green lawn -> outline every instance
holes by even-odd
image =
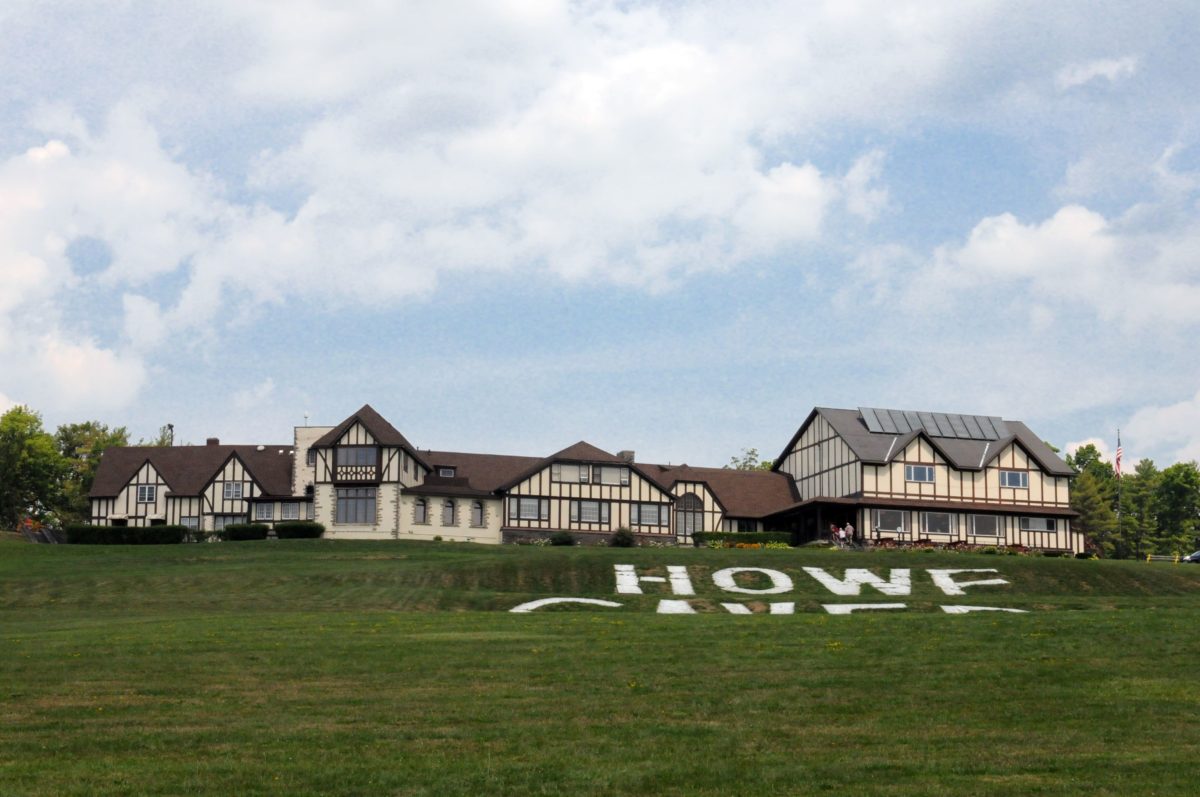
[[[0,794],[588,794],[1089,794],[1196,794],[1192,763],[1199,753],[1200,567],[931,553],[879,552],[550,549],[432,544],[305,541],[135,548],[40,546],[0,540]],[[684,564],[695,588],[695,617],[655,614],[666,585],[644,584],[645,596],[614,594],[615,563],[636,564],[643,575]],[[806,565],[840,576],[846,568],[912,569],[912,596],[835,596],[800,569]],[[780,569],[796,582],[791,593],[763,597],[725,593],[713,586],[712,571],[738,566]],[[968,588],[966,596],[947,597],[928,578],[926,568],[996,568],[1009,585]],[[621,609],[562,607],[524,615],[505,611],[527,600],[551,596],[604,598],[622,603]],[[908,611],[827,615],[822,603],[905,601]],[[796,615],[731,616],[719,604],[738,601],[758,610],[775,601],[795,602]],[[937,607],[951,603],[1022,608],[1030,613],[946,615]]]

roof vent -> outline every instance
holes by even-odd
[[[261,452],[265,450],[265,446],[260,444],[256,448],[257,451]]]
[[[206,438],[206,445],[211,446],[216,446],[220,444],[219,438],[214,437]]]
[[[632,450],[622,450],[617,453],[617,457],[623,461],[632,464],[635,460],[635,452]]]

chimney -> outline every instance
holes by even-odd
[[[206,438],[206,446],[216,446],[220,444],[219,438],[214,437]]]
[[[632,450],[622,450],[617,453],[617,457],[623,461],[632,464],[635,460],[635,452]]]

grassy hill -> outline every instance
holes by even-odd
[[[1196,689],[1200,567],[936,553],[647,549],[619,550],[311,541],[156,547],[42,547],[0,540],[0,794],[929,794],[1194,794],[1194,777],[1187,766],[1200,750]],[[644,582],[645,595],[616,595],[613,564],[634,564],[642,576],[685,565],[695,592],[696,617],[655,614],[667,586]],[[837,596],[804,571],[807,565],[841,578],[848,568],[866,568],[886,579],[894,567],[912,571],[911,595],[892,598],[866,586],[858,596]],[[780,595],[733,594],[716,588],[711,573],[729,567],[769,568],[790,575],[795,588]],[[995,568],[1006,585],[967,587],[965,596],[947,596],[928,576],[929,568]],[[525,615],[506,610],[545,596],[617,600],[621,608],[555,607]],[[829,616],[823,604],[904,601],[908,610]],[[796,615],[729,615],[721,603],[741,603],[758,612],[782,600],[795,604]],[[1028,614],[944,614],[947,603],[1025,608]],[[751,589],[768,583],[744,573],[738,583]]]

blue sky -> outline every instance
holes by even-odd
[[[1200,29],[1195,3],[572,3],[535,0],[516,3],[73,3],[9,2],[0,7],[0,349],[0,408],[27,402],[51,424],[96,417],[146,437],[171,421],[180,440],[287,441],[295,424],[334,424],[368,401],[422,447],[542,455],[584,438],[608,450],[634,448],[643,459],[718,465],[750,445],[773,457],[813,406],[878,406],[987,414],[1022,420],[1059,447],[1092,440],[1111,450],[1120,426],[1128,460],[1148,455],[1162,464],[1200,457],[1200,67],[1190,33]]]

